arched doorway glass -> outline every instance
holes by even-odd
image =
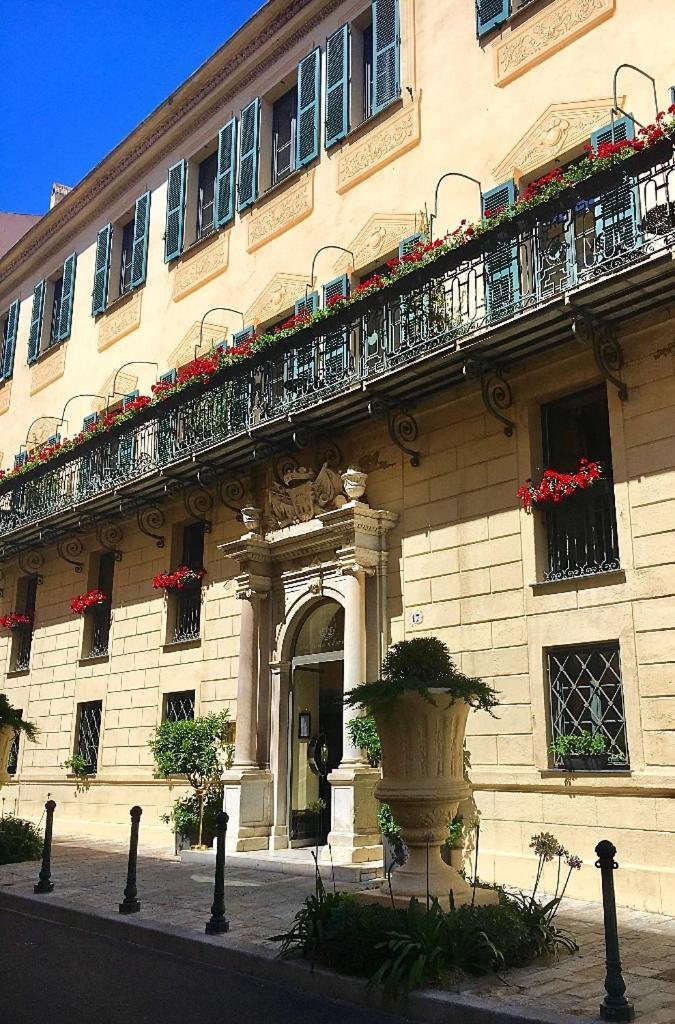
[[[326,842],[331,820],[331,787],[326,775],[338,766],[342,757],[344,610],[336,601],[326,600],[311,609],[300,624],[293,648],[289,722],[290,806],[290,837],[292,846],[313,845],[317,840],[322,844]],[[320,813],[316,809],[319,800],[326,806]]]

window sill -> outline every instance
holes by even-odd
[[[104,311],[96,315],[95,321],[98,322],[107,316],[107,314],[120,308],[127,302],[129,302],[134,294],[144,287],[145,281],[144,283],[133,288],[109,302]]]
[[[29,365],[32,367],[38,366],[40,363],[44,362],[54,353],[60,349],[63,345],[67,344],[68,338],[62,340],[55,343],[41,351],[35,360]]]
[[[403,97],[399,95],[388,103],[385,107],[370,116],[350,129],[347,134],[341,142],[334,145],[328,151],[338,150],[346,143],[350,143],[358,140],[361,135],[365,135],[373,126],[386,119],[392,113],[403,107]]]
[[[586,575],[558,580],[536,582],[529,585],[534,596],[551,593],[556,593],[607,585],[607,586],[621,584],[626,582],[625,569],[616,569],[605,572],[598,572]]]
[[[579,770],[571,771],[560,768],[555,768],[541,769],[539,773],[541,778],[554,779],[574,779],[590,777],[597,778],[620,778],[624,779],[633,776],[630,767],[622,768],[613,767],[605,770]]]
[[[162,645],[163,652],[169,653],[175,651],[194,649],[199,648],[202,642],[202,638],[200,637],[188,640],[167,642]]]
[[[255,206],[262,202],[264,204],[267,199],[284,191],[285,187],[292,183],[297,182],[307,170],[315,161],[311,161],[311,163],[295,170],[279,181],[271,185],[266,189],[262,193],[254,205]]]
[[[525,5],[514,11],[502,22],[477,37],[478,44],[482,46],[490,43],[500,36],[505,28],[512,29],[517,28],[527,20],[528,16],[535,11],[539,11],[553,1],[551,0],[530,0]]]
[[[110,660],[110,653],[102,655],[83,657],[78,660],[78,664],[81,666],[88,666],[108,663]]]
[[[175,266],[185,259],[190,257],[196,252],[204,248],[223,231],[232,224],[232,219],[228,223],[219,228],[215,228],[196,239],[183,249],[181,255],[172,262],[171,266]]]
[[[30,667],[25,669],[15,669],[7,671],[6,678],[17,678],[24,677],[30,675]]]

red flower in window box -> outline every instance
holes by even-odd
[[[172,573],[160,573],[153,578],[152,583],[154,589],[162,589],[166,591],[180,591],[184,589],[186,585],[201,583],[201,580],[206,573],[206,569],[202,568],[194,570],[184,565],[179,567]]]
[[[518,490],[517,495],[525,512],[531,513],[534,508],[547,503],[558,504],[578,490],[590,488],[596,481],[603,479],[603,470],[599,462],[589,460],[585,457],[580,460],[578,471],[572,473],[564,473],[551,469],[546,469],[539,484],[535,486],[529,478]]]
[[[94,589],[76,597],[71,600],[71,609],[73,613],[82,615],[91,608],[95,606],[107,603],[109,599],[107,595],[98,589]]]
[[[9,613],[6,615],[0,617],[0,626],[10,630],[14,630],[33,625],[33,616],[28,614],[13,613]]]
[[[327,306],[332,308],[339,303],[346,301],[346,296],[341,293],[339,293],[330,297],[327,302]]]

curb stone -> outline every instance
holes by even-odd
[[[497,1005],[475,995],[464,995],[429,989],[412,992],[407,1001],[383,1006],[380,995],[362,979],[339,975],[321,968],[311,969],[306,963],[295,960],[282,960],[270,949],[269,953],[262,947],[257,950],[236,940],[232,935],[213,937],[183,928],[161,924],[157,921],[123,918],[104,912],[81,911],[57,902],[53,896],[36,897],[0,891],[0,910],[26,916],[140,946],[186,961],[192,961],[220,970],[230,971],[322,996],[338,1002],[351,1002],[363,1007],[382,1008],[411,1020],[431,1024],[522,1024],[596,1024],[598,1018],[582,1017],[504,1003]]]

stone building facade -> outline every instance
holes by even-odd
[[[597,896],[593,846],[609,834],[621,852],[623,903],[672,914],[675,817],[675,346],[673,342],[675,166],[671,154],[596,193],[548,208],[510,234],[475,240],[463,259],[430,265],[389,291],[365,290],[357,307],[338,301],[429,238],[511,200],[542,174],[582,158],[585,144],[654,120],[652,85],[636,71],[616,66],[627,61],[655,76],[657,106],[667,109],[675,77],[670,0],[580,0],[478,3],[460,0],[445,6],[428,0],[272,0],[0,259],[0,308],[4,343],[0,406],[2,464],[22,470],[0,481],[1,612],[30,615],[33,626],[2,631],[2,690],[41,730],[39,742],[14,748],[2,809],[38,819],[48,794],[57,800],[60,829],[92,836],[125,834],[131,804],[142,804],[144,835],[172,841],[160,817],[183,788],[154,779],[148,740],[161,718],[229,709],[236,724],[236,760],[224,777],[230,844],[240,850],[280,850],[306,840],[302,814],[320,795],[330,807],[325,830],[337,860],[360,863],[382,856],[372,792],[377,776],[351,741],[341,694],[363,678],[375,678],[390,642],[431,633],[445,640],[463,670],[492,682],[502,697],[497,717],[472,715],[468,739],[474,796],[481,823],[480,877],[527,885],[532,833],[549,829],[585,860],[576,892]],[[551,466],[566,471],[582,456],[602,461],[604,478],[576,503],[526,514],[515,495],[521,483]],[[182,371],[220,346],[240,348],[296,314],[302,319],[266,351],[173,392]],[[550,742],[585,729],[604,738],[605,758],[568,770]],[[152,577],[183,564],[207,569],[200,587],[177,594],[153,590]],[[110,602],[81,617],[71,613],[71,597],[98,587]],[[91,769],[84,792],[62,764],[77,753]],[[171,397],[144,407],[157,380]],[[326,323],[301,317],[325,308]],[[82,429],[82,444],[62,446]]]

